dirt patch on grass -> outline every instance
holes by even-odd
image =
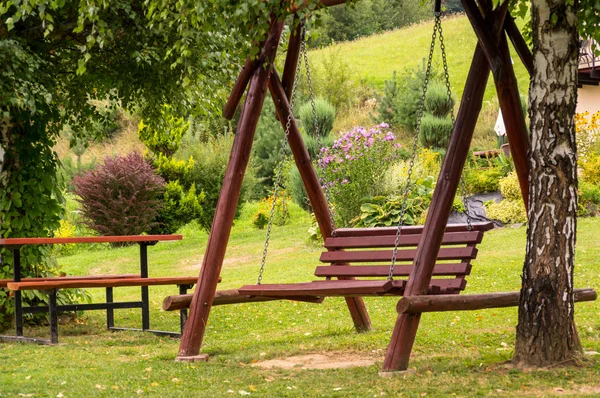
[[[251,366],[267,369],[341,369],[355,367],[361,367],[374,365],[378,359],[361,354],[333,353],[327,353],[325,354],[311,354],[301,355],[280,359],[275,359],[258,362]]]

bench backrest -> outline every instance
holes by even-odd
[[[364,228],[362,229],[342,229],[336,231],[336,237],[325,239],[325,247],[328,251],[321,253],[320,261],[331,265],[316,267],[315,276],[330,278],[384,278],[388,276],[396,237],[396,228]],[[465,277],[471,272],[471,262],[477,255],[476,245],[481,242],[485,231],[493,228],[493,223],[475,223],[472,230],[468,230],[467,224],[449,225],[443,237],[442,244],[437,256],[438,261],[434,269],[430,290],[431,294],[447,294],[458,293],[466,287]],[[413,268],[412,264],[417,251],[417,246],[421,239],[422,227],[410,227],[403,228],[399,242],[394,277],[407,277]],[[403,288],[402,280],[397,280],[394,285],[399,289]]]

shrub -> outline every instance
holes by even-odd
[[[335,140],[331,134],[325,137],[322,137],[319,145],[319,141],[314,137],[306,134],[302,134],[303,140],[311,159],[316,160],[320,153],[322,148],[327,147],[331,147]]]
[[[578,194],[579,198],[578,203],[579,208],[578,213],[581,216],[595,216],[598,214],[600,202],[600,187],[589,183],[585,181],[580,181],[579,184]]]
[[[505,199],[512,200],[522,200],[522,196],[519,183],[518,177],[516,172],[510,172],[507,176],[500,179],[499,182],[499,188],[502,195]]]
[[[257,127],[256,136],[252,156],[258,167],[256,173],[259,180],[257,190],[257,197],[261,198],[267,195],[274,185],[274,178],[279,162],[281,161],[280,156],[284,133],[280,122],[275,119],[275,109],[271,99],[267,98]],[[286,150],[286,154],[289,153],[289,146]]]
[[[299,171],[295,165],[289,169],[288,176],[287,188],[288,188],[293,201],[305,210],[309,210],[309,202],[307,194]]]
[[[499,190],[499,181],[504,175],[500,168],[492,167],[485,169],[469,169],[464,175],[465,184],[468,192],[473,194],[489,192],[495,192]]]
[[[178,159],[191,159],[193,164],[189,167],[189,171],[181,177],[180,183],[186,190],[194,184],[198,195],[203,195],[201,202],[203,209],[202,215],[197,220],[201,227],[208,231],[210,230],[221,189],[233,141],[233,135],[219,135],[214,137],[211,136],[205,144],[199,146],[193,139],[188,143],[185,139],[179,152],[174,156]],[[255,167],[250,163],[247,168],[241,191],[235,216],[238,217],[241,206],[245,201],[251,188],[256,185],[255,172]]]
[[[351,221],[355,227],[373,227],[394,226],[399,224],[404,198],[405,197],[395,195],[387,197],[379,196],[365,199],[360,208],[362,214]],[[416,224],[420,217],[427,209],[430,203],[434,187],[434,178],[430,176],[425,179],[417,180],[411,187],[406,200],[406,206],[403,221],[403,225],[412,225]]]
[[[443,118],[449,115],[454,106],[454,100],[451,96],[449,99],[446,84],[438,80],[434,80],[429,85],[426,96],[424,107],[424,111],[435,116]]]
[[[103,235],[137,235],[149,231],[155,223],[155,219],[161,206],[160,196],[164,189],[164,180],[156,174],[151,166],[138,154],[132,153],[124,157],[105,158],[103,165],[94,170],[74,179],[75,193],[79,196],[85,223],[92,229]]]
[[[390,125],[394,125],[397,117],[397,111],[396,107],[399,100],[400,87],[397,80],[397,75],[396,71],[394,71],[391,79],[384,82],[383,96],[380,97],[377,103],[377,109],[379,116],[379,121],[386,123]]]
[[[321,137],[327,137],[332,130],[335,119],[336,111],[334,106],[327,101],[320,98],[317,98],[314,103],[316,114],[318,133]],[[315,124],[312,105],[310,101],[302,106],[298,112],[298,116],[302,124],[303,129],[309,136],[316,137]]]
[[[275,225],[282,226],[286,224],[290,217],[288,209],[288,204],[291,198],[285,190],[279,190],[275,207],[273,222]],[[253,223],[257,228],[262,229],[268,224],[271,208],[275,197],[272,195],[261,200],[259,210],[253,215]]]
[[[139,122],[138,130],[138,134],[141,141],[155,154],[162,154],[168,157],[172,156],[178,149],[182,138],[189,128],[189,124],[184,118],[174,114],[170,106],[164,105],[161,111],[162,121],[156,125],[152,126],[144,124],[143,120]]]
[[[342,135],[330,148],[324,147],[318,162],[320,167],[324,167],[324,188],[328,189],[330,198],[336,210],[336,222],[340,225],[348,225],[350,221],[360,213],[361,198],[380,195],[383,191],[383,184],[385,173],[393,160],[397,158],[396,149],[400,144],[394,144],[395,136],[391,131],[386,131],[388,125],[382,124],[368,129],[358,126]]]
[[[422,119],[419,135],[419,141],[422,146],[428,148],[446,148],[452,131],[453,125],[451,119],[435,116],[431,114],[425,114]]]
[[[486,204],[486,215],[489,219],[498,220],[504,224],[517,223],[523,223],[527,222],[527,216],[523,202],[521,199],[517,200],[510,200],[506,199],[496,203],[492,203]]]
[[[581,174],[583,179],[588,183],[596,185],[600,185],[600,156],[595,154],[591,154],[587,156],[587,161],[581,163]]]
[[[590,161],[593,157],[597,156],[593,150],[594,146],[600,141],[600,112],[596,112],[590,117],[588,112],[580,113],[575,115],[576,133],[576,140],[579,162],[584,164]]]
[[[204,197],[203,193],[197,194],[195,185],[193,184],[186,191],[177,180],[172,180],[167,183],[161,200],[162,206],[158,213],[155,224],[151,231],[152,234],[170,234],[175,232],[180,228],[192,220],[202,219],[203,213],[203,207]]]

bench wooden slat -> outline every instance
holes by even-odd
[[[83,243],[114,243],[137,242],[177,241],[182,239],[182,235],[132,235],[130,236],[96,236],[84,237],[62,238],[12,238],[0,239],[0,246],[13,246],[24,245],[47,244],[60,244]]]
[[[394,247],[396,238],[395,234],[388,236],[375,236],[353,237],[345,237],[327,238],[325,241],[325,247],[328,249],[371,248]],[[465,232],[455,232],[445,233],[443,237],[442,245],[463,244],[476,244],[481,243],[483,236],[483,231],[469,231]],[[421,238],[421,234],[400,235],[399,247],[417,246]]]
[[[140,274],[123,274],[121,275],[106,275],[84,276],[58,276],[54,277],[32,278],[22,278],[20,282],[40,282],[53,281],[94,280],[117,279],[122,279],[141,278]],[[12,279],[0,279],[0,287],[6,288],[8,284],[15,281]]]
[[[88,278],[76,280],[36,281],[26,282],[8,282],[7,287],[11,290],[48,290],[68,288],[84,288],[107,287],[138,286],[168,285],[183,284],[195,284],[199,277],[172,277],[150,278],[139,278],[111,279],[103,279],[101,280]]]
[[[374,250],[372,251],[340,251],[322,252],[320,259],[321,262],[336,262],[340,263],[355,262],[368,262],[391,261],[393,250]],[[463,247],[459,248],[443,248],[438,251],[437,260],[455,260],[472,259],[476,258],[477,252],[477,248],[473,247]],[[416,249],[399,250],[397,254],[397,261],[412,261],[416,254]]]
[[[370,281],[350,280],[327,280],[323,281],[316,281],[304,283],[276,284],[246,285],[237,290],[240,294],[252,296],[282,297],[305,296],[342,296],[346,297],[357,296],[381,295],[392,288],[392,282],[385,280]]]
[[[376,236],[395,235],[398,227],[376,227],[374,228],[340,228],[335,230],[335,236],[339,237]],[[445,232],[464,232],[469,230],[467,224],[450,224],[446,226]],[[484,222],[480,223],[472,223],[473,230],[485,232],[494,228],[493,222]],[[402,227],[402,234],[421,234],[423,230],[423,225],[417,226],[408,226]]]
[[[315,272],[315,276],[322,277],[388,277],[390,267],[385,265],[379,266],[374,265],[360,266],[330,266],[317,266]],[[450,263],[446,264],[436,264],[433,274],[435,276],[450,276],[469,275],[472,267],[470,263]],[[413,267],[412,265],[397,265],[394,269],[394,276],[408,276]]]

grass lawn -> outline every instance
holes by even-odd
[[[331,298],[320,304],[270,302],[213,308],[203,348],[212,357],[208,363],[188,364],[174,362],[179,340],[132,332],[109,332],[105,330],[105,312],[87,312],[76,321],[59,327],[61,345],[41,346],[0,343],[0,397],[34,396],[39,397],[130,396],[178,397],[289,396],[375,397],[388,396],[547,396],[573,394],[600,396],[600,356],[587,355],[582,367],[524,372],[503,365],[513,354],[517,308],[454,313],[427,314],[423,316],[411,363],[418,373],[406,379],[381,378],[377,375],[396,318],[394,298],[366,298],[375,331],[362,334],[355,334],[343,299]],[[518,289],[525,244],[525,227],[496,229],[486,234],[467,287],[468,293],[513,290]],[[295,208],[292,224],[274,228],[264,282],[310,281],[320,249],[305,242],[310,221],[305,214]],[[255,282],[265,231],[258,231],[250,224],[255,205],[248,205],[233,230],[222,275],[221,288],[232,288]],[[193,275],[198,273],[207,236],[193,227],[183,229],[184,241],[161,244],[149,249],[150,276]],[[57,260],[68,274],[98,274],[114,272],[138,272],[137,246],[123,249],[85,251]],[[375,365],[360,368],[319,370],[282,369],[267,370],[251,366],[258,361],[309,353],[351,354],[377,360]],[[582,219],[579,224],[577,247],[576,286],[597,288],[600,284],[600,249],[596,241],[600,219]],[[576,322],[585,351],[600,351],[600,303],[577,304]],[[151,326],[156,329],[178,330],[178,314],[161,312],[160,305],[165,295],[176,293],[176,287],[151,287]],[[139,310],[116,310],[117,326],[140,327]],[[136,299],[140,289],[116,289],[116,299]],[[47,326],[25,330],[28,336],[48,336]],[[90,289],[93,299],[103,299],[103,289]]]
[[[420,66],[427,57],[433,30],[433,21],[428,21],[404,28],[348,42],[341,43],[318,50],[311,51],[310,55],[312,64],[319,65],[325,57],[332,56],[342,58],[351,68],[355,76],[382,91],[384,86],[384,81],[391,79],[393,71],[401,73],[406,69],[412,70]],[[442,24],[447,54],[452,89],[457,99],[461,98],[477,40],[474,32],[466,16],[462,15],[443,19]],[[529,75],[511,46],[511,51],[514,62],[515,72],[521,93],[526,94],[528,90]],[[493,80],[490,76],[486,90],[484,100],[489,101],[496,97]],[[437,69],[441,71],[441,53],[438,41],[434,61]]]

